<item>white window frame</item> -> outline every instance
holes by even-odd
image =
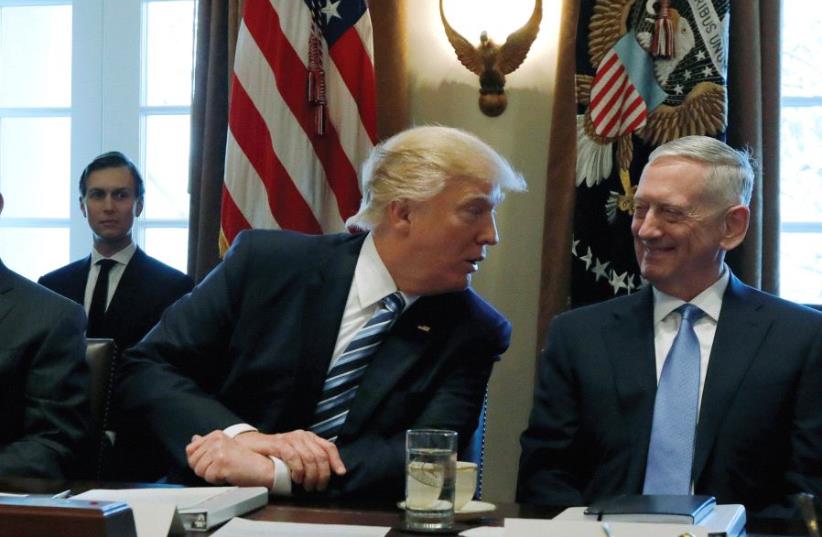
[[[103,151],[118,150],[129,156],[143,173],[145,169],[145,119],[147,115],[164,114],[191,114],[190,106],[142,106],[146,68],[143,22],[147,1],[161,2],[169,0],[0,0],[0,7],[72,5],[72,57],[71,106],[66,108],[0,108],[0,117],[69,117],[71,121],[70,207],[69,218],[1,218],[0,225],[6,227],[63,227],[69,230],[69,262],[87,256],[92,247],[92,234],[79,206],[79,177],[86,165]],[[133,237],[136,243],[142,245],[146,228],[153,227],[188,228],[188,219],[148,219],[141,217],[134,221]]]

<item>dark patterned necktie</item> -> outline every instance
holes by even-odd
[[[118,263],[111,259],[102,259],[97,262],[100,269],[96,282],[93,293],[88,316],[87,337],[100,337],[104,336],[103,331],[108,291],[109,277],[109,273],[112,267]]]
[[[398,291],[383,298],[374,314],[369,320],[357,333],[328,373],[324,383],[321,398],[316,407],[311,431],[333,442],[336,441],[337,436],[344,423],[360,382],[374,354],[387,333],[405,306],[405,300]]]
[[[705,312],[690,303],[677,308],[683,317],[680,326],[664,364],[657,389],[643,494],[690,494],[691,481],[699,392],[701,353],[693,325]]]

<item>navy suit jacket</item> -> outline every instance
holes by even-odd
[[[82,308],[11,271],[0,262],[0,476],[25,476],[55,478],[72,477],[88,434],[90,416],[87,397],[89,377],[85,356],[85,317]]]
[[[309,428],[329,364],[364,235],[309,236],[277,231],[251,231],[240,234],[222,263],[186,297],[174,304],[147,337],[127,353],[118,394],[123,407],[144,413],[180,469],[187,468],[185,448],[193,436],[245,422],[268,434]],[[432,427],[456,430],[466,442],[476,426],[492,365],[509,344],[510,324],[470,289],[460,292],[419,298],[397,321],[370,363],[336,443],[348,471],[345,476],[332,478],[327,495],[366,495],[399,498],[404,490],[404,430],[414,427]]]
[[[769,507],[776,515],[789,494],[804,491],[822,495],[822,314],[747,287],[732,275],[724,296],[706,376],[696,434],[693,473],[695,493],[715,495],[719,503],[742,503],[755,512]],[[642,492],[657,383],[653,331],[653,298],[650,286],[634,294],[565,313],[553,320],[541,359],[529,428],[523,433],[517,501],[557,505],[585,505],[604,496]]]
[[[168,306],[193,288],[194,282],[189,276],[145,254],[141,249],[137,248],[133,256],[127,265],[106,311],[104,326],[105,337],[113,338],[121,352],[140,340],[154,325]],[[41,277],[38,283],[78,303],[83,305],[91,258],[89,256],[54,271]]]
[[[104,320],[102,335],[114,339],[120,352],[134,345],[156,324],[167,307],[192,289],[193,281],[189,276],[149,256],[137,248],[125,269],[107,309]],[[150,433],[148,424],[140,413],[126,413],[115,403],[110,412],[106,428],[117,433],[113,448],[105,451],[101,478],[128,481],[153,481],[163,476],[168,468],[168,461],[163,449]],[[78,303],[83,305],[91,259],[89,256],[40,277],[39,283]]]

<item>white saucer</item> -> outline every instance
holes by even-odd
[[[467,519],[476,518],[482,515],[493,512],[496,508],[495,504],[487,502],[471,500],[459,510],[455,512],[455,518],[460,519]]]
[[[455,520],[464,520],[476,518],[482,515],[492,512],[496,509],[496,505],[489,502],[477,501],[471,500],[459,510],[455,512]],[[405,502],[401,501],[396,505],[401,509],[405,510]]]

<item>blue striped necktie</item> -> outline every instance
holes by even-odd
[[[328,373],[324,383],[321,398],[317,405],[310,430],[322,437],[334,442],[346,418],[360,382],[372,358],[383,339],[405,307],[405,301],[399,291],[383,298],[372,317],[357,333]]]
[[[692,324],[704,314],[702,310],[691,304],[685,304],[676,310],[682,314],[682,321],[671,348],[664,363],[656,394],[652,428],[646,470],[643,494],[690,494],[699,391],[700,371],[700,347]]]

